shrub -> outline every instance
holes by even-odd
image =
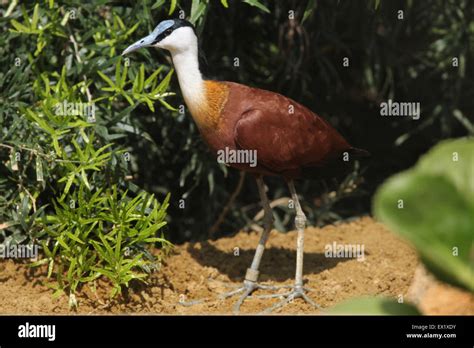
[[[1,65],[10,69],[1,72],[0,145],[0,235],[3,244],[30,243],[41,244],[45,257],[32,265],[48,264],[48,276],[55,276],[57,293],[66,292],[70,295],[71,305],[75,305],[75,293],[81,285],[102,276],[113,284],[111,295],[115,295],[133,279],[145,280],[146,274],[158,267],[161,256],[172,246],[163,236],[156,237],[166,223],[165,217],[170,195],[165,192],[162,203],[133,183],[133,159],[129,145],[129,133],[148,138],[130,119],[131,110],[143,107],[155,112],[155,101],[165,109],[174,110],[164,99],[172,93],[166,92],[172,72],[169,68],[152,66],[145,75],[144,64],[123,63],[117,47],[126,43],[139,24],[127,28],[114,8],[104,7],[102,15],[87,16],[95,11],[94,5],[75,6],[74,2],[57,3],[53,0],[35,4],[19,4],[13,1],[6,11],[2,27],[8,27],[8,34],[1,37],[2,51]],[[157,259],[149,250],[153,245],[163,248]]]
[[[42,244],[46,257],[32,265],[48,264],[48,278],[54,271],[58,284],[56,288],[60,292],[67,288],[73,296],[79,284],[90,282],[103,275],[113,283],[112,297],[121,291],[123,285],[128,286],[132,279],[143,280],[150,271],[159,267],[158,261],[146,246],[156,242],[161,243],[165,253],[172,245],[163,238],[154,237],[158,230],[166,224],[164,220],[169,197],[160,205],[152,195],[141,192],[134,199],[127,198],[127,191],[119,195],[117,186],[113,185],[105,190],[98,188],[93,192],[81,184],[76,191],[68,195],[66,200],[54,203],[55,213],[45,216],[42,223],[47,239],[51,239],[52,243],[42,240]],[[146,273],[136,273],[137,267]]]

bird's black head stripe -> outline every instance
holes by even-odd
[[[163,39],[168,36],[175,30],[181,27],[190,27],[195,31],[194,27],[189,21],[181,19],[173,19],[174,23],[171,27],[168,28],[158,35],[157,36],[152,43],[152,44],[156,44],[157,43]]]

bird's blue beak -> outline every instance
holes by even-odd
[[[153,46],[152,45],[156,37],[157,36],[153,33],[139,40],[128,47],[122,52],[122,56],[134,51],[135,51],[141,48]]]

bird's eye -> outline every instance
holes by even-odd
[[[170,28],[171,29],[167,29],[165,32],[165,33],[167,36],[171,34],[172,33],[172,29]]]

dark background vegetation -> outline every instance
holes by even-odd
[[[177,95],[155,100],[155,111],[135,98],[132,107],[123,96],[102,90],[107,86],[98,70],[113,80],[120,53],[127,46],[150,32],[161,20],[177,16],[182,9],[195,22],[204,56],[202,70],[207,78],[234,81],[282,93],[300,102],[330,121],[354,146],[366,149],[372,153],[372,159],[364,164],[345,181],[321,183],[309,180],[298,182],[297,189],[304,198],[304,208],[312,224],[329,222],[370,212],[372,193],[386,177],[411,165],[438,140],[474,133],[474,83],[473,79],[474,29],[474,3],[468,0],[388,1],[335,1],[331,0],[261,1],[102,1],[86,2],[70,0],[56,2],[40,1],[40,23],[56,23],[53,27],[66,35],[58,36],[49,28],[43,35],[46,46],[35,55],[39,35],[13,32],[12,19],[24,23],[24,16],[32,17],[36,2],[20,1],[8,15],[0,18],[0,143],[17,146],[21,144],[51,148],[50,142],[40,136],[26,116],[25,108],[39,108],[43,97],[35,86],[42,73],[60,74],[64,65],[70,84],[80,84],[85,80],[94,99],[98,99],[97,125],[107,129],[94,128],[100,146],[113,142],[117,150],[129,151],[132,159],[128,165],[115,165],[89,179],[97,185],[113,182],[132,193],[141,190],[154,193],[161,202],[167,193],[171,194],[165,237],[175,242],[227,235],[243,228],[253,228],[254,217],[260,208],[255,182],[247,175],[238,191],[240,173],[220,167],[207,151],[189,114],[183,115],[158,101],[164,101],[176,108],[183,103],[176,78],[172,76],[168,90]],[[40,203],[48,204],[57,199],[64,187],[56,182],[65,174],[58,169],[57,176],[45,174],[46,184],[36,182],[34,158],[18,178],[11,170],[8,148],[0,148],[0,223],[15,221],[18,203],[22,203],[26,187]],[[124,94],[129,94],[140,67],[144,63],[145,79],[162,65],[164,70],[156,77],[158,82],[163,80],[172,67],[166,53],[150,49],[132,55]],[[379,104],[387,100],[421,102],[420,120],[403,117],[381,117]],[[277,228],[284,230],[293,228],[292,212],[283,204],[275,209]],[[270,200],[289,196],[284,181],[271,177],[268,181]],[[5,238],[14,233],[30,233],[32,223],[12,225],[1,230]],[[233,193],[237,195],[218,227],[213,227]],[[87,101],[85,88],[80,86],[72,94],[74,101]],[[76,10],[76,18],[61,26],[61,21],[70,9]],[[26,63],[17,68],[14,64],[15,57],[22,57]],[[11,3],[3,0],[1,10],[5,15]],[[24,214],[33,215],[33,208],[26,203]],[[114,14],[122,19],[124,29],[115,23]],[[342,65],[344,57],[349,57],[349,68]],[[459,67],[453,67],[452,58],[459,58]],[[235,56],[239,58],[240,66],[233,66]],[[61,146],[67,146],[69,140],[61,138]],[[398,10],[403,10],[404,19],[398,19]],[[135,32],[126,32],[139,22]],[[289,11],[294,11],[295,19],[289,19]],[[180,208],[180,199],[184,199],[185,209]],[[73,34],[77,47],[69,39]]]
[[[326,186],[314,181],[300,181],[296,187],[304,198],[307,212],[313,224],[323,215],[325,223],[339,218],[326,211],[346,217],[370,212],[372,194],[382,181],[390,175],[414,164],[419,157],[441,139],[472,134],[474,85],[473,59],[474,47],[474,4],[468,1],[381,1],[377,8],[373,1],[264,1],[271,14],[237,1],[231,2],[228,10],[215,1],[209,7],[200,40],[208,63],[202,69],[208,78],[235,81],[282,93],[300,102],[327,119],[354,145],[369,150],[373,156],[369,164],[363,162],[363,181],[357,190],[328,208],[319,206],[319,197],[332,191],[337,185],[329,181]],[[190,118],[186,117],[172,127],[176,135],[172,136],[161,129],[167,122],[166,116],[156,123],[144,123],[159,145],[170,144],[170,157],[157,156],[151,150],[143,160],[140,173],[144,186],[160,179],[155,175],[165,168],[169,178],[164,186],[173,192],[175,201],[180,194],[192,189],[185,210],[174,207],[169,210],[171,219],[170,227],[179,225],[194,238],[205,236],[238,184],[239,174],[231,169],[226,178],[207,153]],[[258,194],[253,179],[247,176],[241,192],[217,234],[227,234],[248,225],[259,207]],[[407,118],[384,118],[380,116],[380,103],[390,98],[395,101],[421,102],[422,116],[418,121]],[[270,199],[288,196],[287,189],[281,179],[268,179]],[[293,229],[291,212],[277,207],[279,228]],[[180,187],[177,175],[193,165],[194,155],[198,158],[197,169],[187,176],[184,186]],[[459,57],[462,67],[452,67],[452,57]],[[350,67],[342,67],[343,57],[350,58]],[[233,67],[233,57],[240,57],[240,67]],[[296,20],[290,20],[287,13],[294,9]],[[404,10],[404,20],[397,19],[397,12]],[[187,148],[185,144],[190,138],[195,145]],[[178,91],[178,84],[174,79],[172,88]],[[151,170],[149,163],[156,163],[158,168]],[[178,96],[174,105],[183,103]],[[209,193],[210,181],[214,189]]]

